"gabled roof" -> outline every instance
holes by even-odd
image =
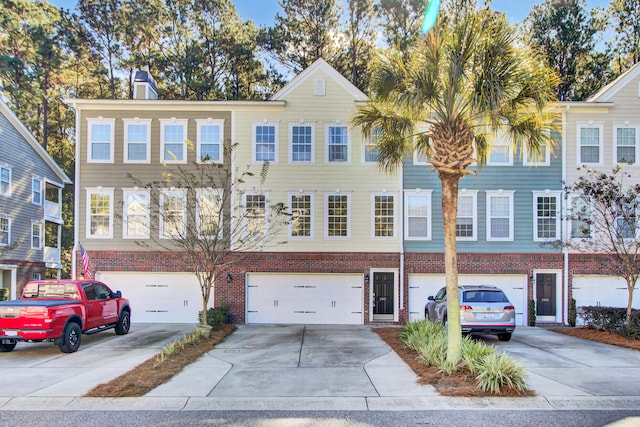
[[[35,138],[2,99],[0,99],[0,113],[4,115],[7,119],[31,146],[36,152],[54,172],[63,184],[72,184],[71,180],[49,154]]]
[[[627,85],[631,81],[640,75],[640,63],[636,63],[635,65],[599,90],[585,100],[588,102],[606,102],[610,101],[612,97]]]
[[[313,76],[316,72],[321,71],[328,75],[331,79],[343,88],[357,101],[367,101],[368,97],[341,74],[337,71],[323,59],[319,58],[314,63],[304,70],[294,78],[271,98],[271,100],[283,100],[294,90],[300,85]]]

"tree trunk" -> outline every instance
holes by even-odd
[[[447,362],[455,365],[460,361],[462,353],[462,337],[460,317],[460,305],[458,281],[456,237],[456,227],[458,204],[458,188],[460,175],[443,173],[441,171],[440,176],[442,187],[442,205],[444,240],[444,254],[446,283],[448,333]]]
[[[628,329],[631,325],[631,317],[633,298],[633,293],[635,286],[635,281],[632,282],[633,279],[629,278],[627,279],[628,295],[628,300],[626,312],[626,325]]]

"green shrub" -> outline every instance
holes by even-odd
[[[0,301],[5,301],[9,299],[9,289],[4,288],[0,288]]]
[[[425,341],[428,341],[432,336],[436,336],[441,334],[445,334],[445,329],[442,324],[426,320],[420,320],[407,323],[404,327],[401,333],[401,341],[408,347],[417,351],[425,345]]]
[[[215,330],[220,330],[225,321],[226,316],[227,314],[222,307],[218,307],[214,308],[209,308],[207,311],[207,324]],[[199,322],[202,323],[202,311],[200,311],[198,317]]]
[[[468,368],[473,375],[478,375],[483,367],[482,361],[486,356],[493,355],[495,351],[494,347],[483,342],[474,340],[469,337],[464,337],[462,344],[462,357]]]
[[[528,309],[528,318],[529,316],[528,322],[529,326],[535,326],[536,324],[537,318],[536,313],[536,309],[535,304],[536,306],[535,300],[531,299],[533,300],[529,300]]]
[[[432,335],[427,338],[422,346],[417,349],[420,356],[421,361],[428,366],[436,366],[442,369],[443,371],[450,367],[446,366],[447,343],[447,335],[443,332],[438,334]]]
[[[514,388],[522,393],[526,390],[526,371],[513,359],[503,354],[498,354],[494,353],[485,356],[478,360],[478,373],[476,377],[479,383],[479,387],[484,391],[488,391],[493,394],[499,394],[501,387],[505,386]]]

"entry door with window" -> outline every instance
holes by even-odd
[[[373,320],[394,320],[394,308],[395,304],[394,299],[394,280],[395,274],[392,272],[373,272],[373,301],[374,305],[373,310]]]
[[[536,316],[542,320],[546,317],[551,317],[554,319],[546,319],[549,320],[555,320],[556,312],[556,273],[538,273],[536,276]]]

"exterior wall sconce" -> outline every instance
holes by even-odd
[[[227,273],[226,279],[227,283],[231,283],[232,279],[232,277],[231,273]]]
[[[370,279],[368,272],[367,274],[366,272],[364,278],[365,282],[369,282],[369,278]]]

